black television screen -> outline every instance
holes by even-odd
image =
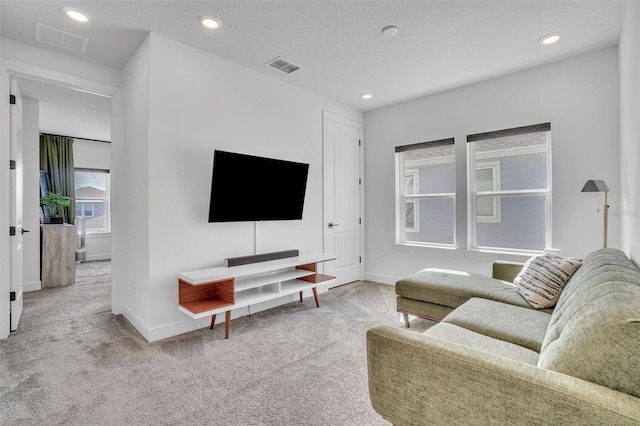
[[[308,171],[308,164],[215,150],[208,222],[262,221],[283,220],[297,220],[302,218]]]

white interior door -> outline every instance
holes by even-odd
[[[10,331],[16,331],[21,316],[23,304],[23,232],[28,232],[23,229],[23,163],[22,134],[22,100],[17,80],[12,76],[10,84],[12,103],[10,107],[10,157],[11,163],[10,178],[10,224],[12,231],[11,239],[10,280],[11,295],[10,308]]]
[[[330,286],[334,286],[360,280],[362,275],[361,204],[362,183],[361,164],[361,142],[362,124],[325,112],[323,118],[324,204],[324,252],[336,255],[335,261],[325,263],[324,273],[337,277]]]

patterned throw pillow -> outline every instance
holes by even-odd
[[[516,284],[518,293],[531,305],[537,309],[550,308],[555,306],[566,283],[573,274],[582,264],[580,259],[549,254],[531,257],[524,265],[522,269],[515,279],[513,284]]]

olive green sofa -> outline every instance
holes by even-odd
[[[422,333],[398,327],[380,326],[367,331],[368,384],[372,407],[383,417],[397,426],[416,425],[640,425],[640,272],[624,253],[615,249],[602,249],[585,256],[582,265],[566,284],[554,309],[544,311],[532,309],[510,282],[521,266],[500,262],[494,265],[494,275],[505,280],[452,271],[425,270],[397,282],[398,310],[442,321]]]

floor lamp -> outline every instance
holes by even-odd
[[[603,180],[588,180],[585,184],[581,192],[604,192],[605,196],[604,203],[604,218],[603,241],[603,248],[607,248],[607,238],[608,216],[608,210],[609,206],[607,200],[607,196],[609,189],[606,184]]]

